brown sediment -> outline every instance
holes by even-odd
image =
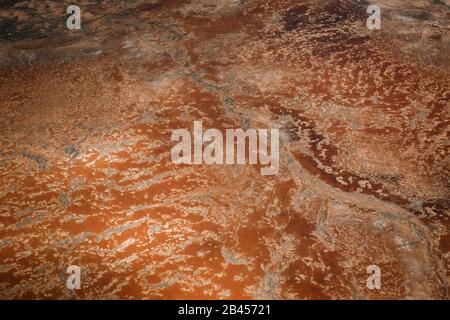
[[[11,22],[0,26],[13,32],[3,36],[0,48],[0,265],[0,298],[141,299],[388,299],[422,298],[448,299],[449,227],[449,63],[440,54],[449,48],[448,27],[439,25],[448,14],[448,6],[418,4],[416,10],[405,11],[406,1],[380,1],[386,13],[381,32],[368,32],[364,6],[353,1],[318,1],[270,0],[230,1],[196,0],[192,1],[120,1],[120,5],[80,3],[85,15],[82,30],[72,33],[58,24],[66,2],[47,1],[53,11],[48,13],[39,1],[29,1],[28,7],[3,5],[1,14],[22,18],[20,28],[13,31]],[[281,133],[280,170],[276,176],[262,176],[257,165],[174,165],[170,158],[172,130],[192,127],[198,119],[206,128],[279,128]],[[76,264],[82,268],[82,290],[66,289],[67,266]],[[382,271],[382,289],[371,291],[366,286],[368,265],[378,265]],[[35,29],[44,17],[57,27],[48,33]],[[439,37],[416,21],[433,21],[441,32]],[[411,24],[424,30],[405,39],[400,31],[411,32]],[[433,59],[424,59],[424,47],[433,52]],[[408,15],[414,20],[399,20],[398,15]],[[42,12],[40,19],[30,12]]]

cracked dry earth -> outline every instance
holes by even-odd
[[[450,248],[449,194],[450,6],[449,1],[345,1],[245,0],[79,1],[83,28],[75,32],[65,27],[67,1],[34,1],[0,1],[0,298],[79,299],[122,298],[179,299],[448,299]],[[280,173],[264,177],[255,165],[173,165],[170,156],[172,130],[192,127],[195,120],[203,120],[203,128],[280,128]],[[370,32],[366,26],[368,4],[377,3],[382,9],[382,30]],[[81,290],[66,289],[66,268],[71,265],[81,266]],[[378,265],[381,270],[381,290],[369,290],[366,285],[368,265]]]

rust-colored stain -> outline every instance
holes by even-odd
[[[65,28],[65,10],[70,1],[5,1],[0,5],[0,236],[0,299],[423,299],[448,299],[450,248],[449,242],[450,186],[449,176],[450,46],[450,5],[448,1],[376,1],[383,11],[382,30],[368,31],[366,5],[356,1],[259,0],[119,1],[114,4],[80,0],[82,29],[74,32]],[[174,165],[171,160],[171,134],[175,129],[192,127],[200,119],[207,128],[279,128],[281,134],[279,174],[264,177],[255,165]],[[66,268],[72,264],[81,267],[81,290],[68,290]],[[381,268],[381,289],[371,290],[366,286],[370,264]]]

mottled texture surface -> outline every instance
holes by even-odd
[[[382,31],[369,31],[366,27],[368,1],[222,0],[103,1],[81,1],[82,28],[79,32],[65,29],[67,1],[35,1],[0,1],[0,298],[96,298],[160,298],[379,299],[448,299],[450,248],[449,112],[450,88],[450,9],[448,1],[377,1],[382,10]],[[194,120],[201,120],[207,128],[279,128],[281,133],[280,168],[277,176],[262,176],[254,165],[173,165],[170,158],[172,130],[192,127]],[[77,264],[82,270],[82,290],[71,291],[66,288],[66,267]],[[366,288],[368,265],[378,265],[382,272],[380,291]]]

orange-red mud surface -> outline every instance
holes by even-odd
[[[450,1],[376,1],[382,10],[382,29],[370,31],[366,26],[368,1],[230,0],[80,1],[82,30],[66,29],[66,9],[70,1],[0,1],[0,298],[5,299],[377,299],[448,299],[450,250],[449,112],[450,108]],[[280,132],[280,168],[277,175],[263,177],[256,165],[174,165],[170,158],[172,131],[179,128],[190,128],[201,119],[205,128],[278,128]],[[66,268],[72,264],[81,267],[81,290],[68,290]],[[381,289],[370,290],[366,285],[370,264],[381,268]]]

